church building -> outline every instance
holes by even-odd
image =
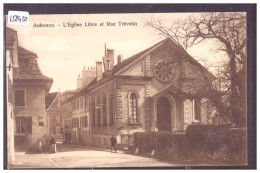
[[[133,134],[136,132],[159,132],[166,131],[174,133],[184,132],[188,125],[195,122],[207,123],[208,112],[202,104],[207,104],[207,99],[203,98],[195,97],[196,91],[201,90],[216,78],[187,53],[183,48],[179,46],[170,38],[166,38],[153,46],[124,60],[122,55],[117,56],[117,64],[114,63],[114,50],[105,48],[105,54],[101,61],[96,61],[96,69],[92,68],[81,77],[78,78],[78,85],[79,90],[74,96],[69,99],[72,104],[72,112],[71,117],[65,120],[65,124],[72,124],[72,143],[81,144],[87,144],[102,147],[110,147],[110,139],[113,134],[117,136],[118,143],[124,145],[133,145]],[[88,77],[89,74],[88,82],[83,85],[79,80]]]

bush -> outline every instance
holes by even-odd
[[[247,129],[245,128],[233,128],[231,129],[230,130],[230,148],[231,156],[232,154],[234,160],[238,162],[242,162],[240,163],[245,164],[247,163]]]
[[[176,134],[169,132],[150,132],[146,133],[142,132],[136,133],[134,135],[134,147],[139,148],[139,152],[143,153],[148,152],[152,152],[152,150],[156,150],[156,153],[169,159],[176,160],[187,160],[195,162],[208,163],[215,163],[221,161],[222,163],[226,162],[242,164],[246,163],[247,156],[246,139],[246,129],[231,129],[232,124],[216,125],[196,124],[192,124],[187,127],[186,134],[182,133]]]
[[[247,161],[247,139],[246,135],[247,133],[246,129],[237,128],[235,129],[231,128],[231,124],[217,125],[210,125],[194,124],[187,127],[185,138],[188,157],[191,160],[204,160],[208,159],[214,161],[218,161],[234,163],[241,165],[246,165]]]
[[[192,124],[187,127],[185,138],[186,144],[188,149],[192,151],[204,151],[208,152],[213,153],[219,150],[220,145],[228,145],[230,142],[230,138],[229,129],[231,128],[231,124],[218,125],[198,124]]]

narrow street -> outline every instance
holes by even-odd
[[[117,153],[112,153],[108,150],[104,149],[104,150],[93,148],[89,148],[81,147],[73,145],[58,145],[58,152],[53,154],[26,154],[23,152],[17,152],[15,156],[16,157],[14,163],[10,167],[11,169],[20,168],[98,168],[121,167],[168,167],[177,166],[171,164],[162,162],[155,159],[156,158],[151,158],[127,154],[119,150]]]

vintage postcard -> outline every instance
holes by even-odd
[[[90,14],[34,14],[13,12],[6,14],[5,40],[6,84],[6,127],[7,169],[29,168],[153,168],[207,166],[248,166],[247,89],[247,12],[224,12],[140,13]]]

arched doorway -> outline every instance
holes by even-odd
[[[157,102],[157,125],[158,131],[171,131],[171,106],[169,100],[165,97],[160,97]]]

